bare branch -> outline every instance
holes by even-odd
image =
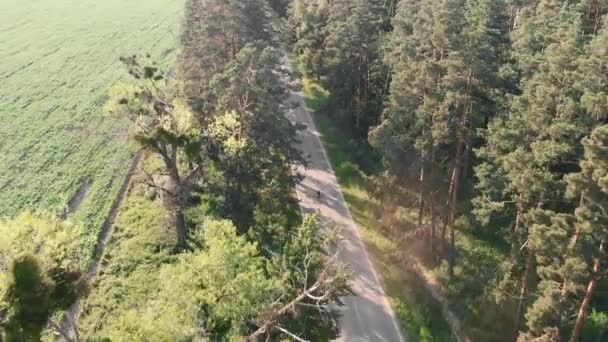
[[[188,183],[194,178],[199,175],[199,174],[202,169],[200,165],[197,165],[194,169],[189,172],[189,173],[185,178],[184,183]]]
[[[321,298],[321,300],[331,297],[331,290],[321,296],[317,297],[310,294],[337,280],[335,277],[328,277],[328,273],[332,270],[332,266],[328,264],[319,276],[315,283],[301,293],[291,301],[275,312],[271,313],[270,317],[265,320],[259,327],[260,328],[246,338],[246,341],[255,341],[263,335],[268,333],[274,329],[280,319],[286,314],[294,309],[296,305],[307,298],[313,297],[314,298]]]
[[[302,342],[308,342],[310,341],[301,338],[287,330],[278,325],[275,328],[285,334],[297,341]]]
[[[326,309],[327,307],[327,305],[312,304],[303,302],[298,302],[297,305],[305,307],[315,308],[318,309]]]
[[[142,180],[142,183],[156,189],[158,189],[166,193],[171,196],[175,196],[175,194],[171,191],[155,183],[153,176],[150,173],[145,170],[142,170],[144,174],[146,177],[146,179]]]
[[[79,337],[78,333],[77,328],[74,327],[74,337],[71,337],[67,331],[56,323],[54,321],[50,320],[49,322],[49,326],[58,334],[62,336],[67,342],[79,342]]]
[[[331,294],[330,292],[326,292],[321,296],[315,296],[309,293],[306,293],[306,296],[311,299],[316,301],[318,303],[329,299]]]

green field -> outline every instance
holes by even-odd
[[[0,0],[0,216],[12,216],[24,210],[39,209],[60,210],[80,191],[82,183],[91,185],[83,187],[83,200],[75,206],[73,219],[83,222],[92,242],[114,199],[128,169],[133,151],[127,142],[128,123],[103,117],[101,109],[108,88],[127,74],[118,61],[121,55],[151,53],[154,58],[162,62],[174,60],[183,4],[183,0],[32,0],[28,1]]]

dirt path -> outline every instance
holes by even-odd
[[[465,335],[461,322],[449,307],[449,301],[444,295],[441,289],[441,285],[433,273],[420,262],[412,258],[412,264],[414,269],[423,282],[426,288],[434,299],[440,304],[443,317],[451,328],[453,333],[459,342],[468,342],[472,341]]]
[[[115,199],[108,214],[101,227],[93,253],[84,276],[85,283],[89,284],[91,279],[96,275],[103,252],[106,243],[110,234],[121,205],[128,194],[128,189],[130,188],[131,180],[137,169],[143,154],[139,152],[134,156],[127,174]],[[62,330],[68,333],[71,339],[75,339],[75,332],[77,328],[81,307],[81,300],[79,300],[65,312],[60,325]]]

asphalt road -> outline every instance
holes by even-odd
[[[297,171],[305,177],[296,189],[302,211],[306,213],[318,213],[322,224],[330,226],[339,225],[343,240],[339,260],[351,266],[353,274],[351,284],[354,295],[343,298],[344,305],[340,321],[341,327],[341,335],[337,341],[387,341],[394,342],[403,341],[392,310],[360,236],[356,225],[352,218],[328,158],[313,120],[304,103],[302,93],[293,91],[290,95],[289,103],[296,103],[300,105],[287,114],[292,121],[304,124],[307,128],[298,133],[300,142],[298,146],[308,159],[308,169],[301,168]],[[288,60],[284,58],[284,68],[291,70]],[[317,199],[317,191],[322,192],[321,199]]]

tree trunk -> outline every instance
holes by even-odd
[[[369,101],[370,95],[370,91],[371,75],[371,71],[369,65],[369,59],[366,53],[365,58],[365,66],[367,74],[366,80],[365,81],[364,104],[364,108],[365,112],[367,112]]]
[[[593,270],[593,274],[586,291],[585,296],[583,300],[579,309],[577,319],[575,324],[573,330],[570,340],[570,342],[578,342],[584,326],[586,317],[586,312],[593,296],[597,284],[602,261],[605,253],[605,241],[600,242],[599,254],[595,260]]]
[[[459,189],[460,185],[461,165],[461,156],[463,151],[463,145],[462,141],[457,144],[456,156],[453,175],[454,179],[454,186],[452,190],[452,195],[450,201],[450,210],[449,219],[448,223],[450,231],[450,242],[449,265],[449,274],[450,278],[454,278],[455,252],[455,222],[456,214],[457,210]]]
[[[179,250],[183,250],[186,248],[187,230],[185,219],[184,215],[181,209],[178,209],[175,213],[175,221],[177,237],[177,247]]]
[[[445,250],[447,245],[448,245],[446,236],[448,223],[448,218],[444,216],[444,220],[441,233],[442,254],[446,255],[445,254]]]
[[[385,81],[383,89],[382,97],[384,97],[388,93],[390,89],[391,75],[391,71],[389,70],[387,70]]]
[[[520,248],[518,244],[519,240],[518,238],[520,229],[521,221],[521,209],[518,203],[515,221],[512,231],[511,242],[511,246],[510,259],[512,264],[514,264],[516,258],[517,252]]]
[[[430,196],[429,201],[430,209],[431,223],[429,241],[429,247],[431,256],[435,255],[434,254],[434,248],[435,226],[435,203],[434,205],[435,197],[435,179],[436,175],[435,160],[435,149],[434,145],[430,148],[432,149],[431,154],[431,169],[430,182],[431,180],[430,189]]]
[[[361,76],[362,72],[362,64],[359,59],[358,68],[358,70],[356,90],[356,101],[355,99],[356,105],[356,111],[355,109],[356,119],[355,124],[356,134],[359,134],[360,130],[360,117],[362,105],[362,92],[361,88],[363,87],[362,84],[363,81]]]
[[[424,165],[425,161],[425,156],[422,152],[421,159],[419,183],[419,199],[418,218],[418,222],[417,229],[421,229],[423,221],[424,207],[424,185],[425,169]]]
[[[472,69],[468,69],[467,86],[467,95],[465,99],[464,110],[461,117],[459,128],[457,133],[458,139],[454,162],[454,170],[453,175],[454,179],[451,199],[449,223],[450,233],[450,247],[449,270],[449,275],[452,279],[454,275],[454,268],[456,255],[455,244],[455,221],[459,197],[460,186],[463,168],[462,161],[466,142],[472,134],[472,122],[471,118],[473,106],[472,97]]]
[[[469,120],[468,127],[468,131],[466,143],[466,149],[465,151],[461,179],[466,180],[468,176],[469,166],[470,158],[471,160],[472,147],[474,135],[472,124],[472,120]]]
[[[569,282],[565,274],[562,284],[560,296],[560,300],[558,308],[559,312],[559,322],[558,327],[560,336],[564,336],[564,318],[565,310],[568,299],[568,288]],[[575,228],[575,232],[568,246],[567,253],[573,253],[576,246],[580,237],[581,233],[580,225],[578,223]],[[584,190],[581,194],[579,203],[579,207],[583,206],[585,195]]]
[[[521,320],[526,303],[526,298],[528,294],[530,274],[534,257],[533,252],[528,246],[528,254],[526,257],[524,272],[522,277],[522,281],[519,300],[516,312],[514,323],[513,337],[512,340],[517,341],[519,334],[519,329],[521,324]]]
[[[449,216],[449,209],[455,180],[455,176],[454,169],[453,169],[448,191],[448,197],[447,195],[446,205],[443,222],[442,233],[441,232],[443,246],[447,246],[446,233],[448,224]]]
[[[595,4],[595,11],[594,9],[595,14],[594,27],[593,34],[594,36],[598,34],[597,33],[600,27],[601,23],[602,20],[600,19],[602,18],[601,13],[601,5],[599,4]]]
[[[169,172],[169,182],[166,187],[168,195],[167,201],[165,202],[167,207],[174,211],[174,216],[177,239],[177,249],[181,250],[185,249],[186,245],[187,228],[185,223],[185,219],[182,210],[184,204],[187,201],[180,174],[177,165],[177,148],[174,146],[169,158],[165,158],[166,169],[167,168]]]

